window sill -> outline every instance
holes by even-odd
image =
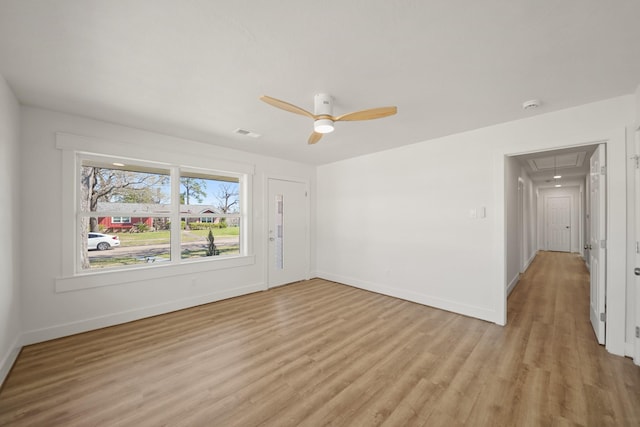
[[[255,255],[247,255],[214,260],[192,261],[179,264],[156,265],[133,268],[125,270],[95,271],[84,273],[79,273],[73,276],[57,278],[55,282],[55,289],[57,293],[115,285],[182,275],[212,271],[231,268],[236,268],[255,264]]]

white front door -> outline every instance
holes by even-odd
[[[605,332],[606,310],[605,304],[606,292],[606,248],[606,177],[605,173],[606,167],[605,144],[600,144],[590,159],[590,226],[591,224],[589,245],[590,251],[590,319],[599,344],[605,344]]]
[[[546,215],[547,219],[547,249],[553,251],[571,252],[571,196],[547,197]]]
[[[309,274],[309,237],[307,192],[306,183],[277,179],[268,179],[269,212],[268,219],[268,287],[273,287],[301,280],[307,279]]]

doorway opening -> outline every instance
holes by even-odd
[[[592,213],[593,190],[591,158],[600,148],[604,151],[605,144],[591,144],[587,145],[508,156],[505,161],[506,268],[508,286],[507,295],[516,288],[521,275],[525,272],[539,251],[552,251],[573,253],[581,257],[589,269],[595,257],[602,264],[600,248],[594,248],[592,240],[594,233],[594,215],[599,216],[598,224],[605,224],[604,212]],[[604,319],[600,322],[600,313],[604,311],[604,290],[600,293],[596,288],[605,286],[604,276],[598,271],[592,273],[601,278],[594,283],[593,278],[589,291],[595,307],[591,316],[598,342],[604,343]],[[601,301],[596,297],[601,294]]]

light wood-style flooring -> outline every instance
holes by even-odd
[[[31,426],[376,426],[577,426],[640,426],[640,369],[629,359],[611,355],[596,343],[588,318],[588,274],[580,258],[573,254],[541,252],[508,300],[508,323],[505,327],[327,281],[313,280],[100,330],[25,347],[0,392],[0,425]]]

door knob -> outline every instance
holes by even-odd
[[[567,229],[571,228],[569,227],[571,226],[566,226]]]
[[[637,276],[640,276],[640,268],[636,267],[634,270],[634,274]]]
[[[270,241],[275,241],[275,238],[274,237],[270,237],[269,240]]]

